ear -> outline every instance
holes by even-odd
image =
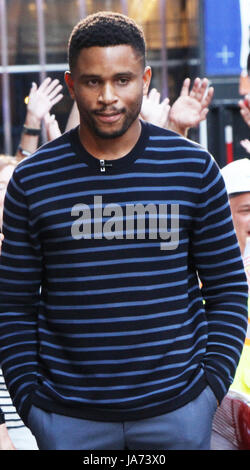
[[[144,81],[143,88],[143,94],[144,96],[148,94],[149,86],[151,81],[152,73],[151,67],[147,66],[144,71],[143,78],[143,83]]]
[[[65,82],[69,91],[70,95],[73,100],[75,99],[74,84],[74,80],[73,80],[71,72],[67,71],[66,71],[64,75]]]

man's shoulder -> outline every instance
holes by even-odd
[[[204,162],[213,158],[209,151],[203,147],[198,143],[183,136],[171,130],[162,128],[148,123],[147,122],[149,138],[148,141],[149,143],[148,150],[151,150],[171,152],[171,150],[178,160],[180,153],[182,157],[186,156],[187,158],[195,156],[201,158]]]
[[[16,173],[23,173],[27,169],[31,168],[35,170],[36,166],[37,167],[45,166],[51,162],[55,161],[59,158],[63,158],[64,154],[66,157],[70,152],[74,153],[71,147],[70,135],[71,131],[63,134],[56,139],[51,141],[44,144],[40,147],[30,156],[26,158],[19,163],[16,168]]]
[[[160,141],[167,141],[171,142],[177,146],[183,146],[181,147],[187,146],[188,148],[192,148],[200,150],[204,152],[207,151],[200,144],[181,135],[169,129],[162,128],[157,126],[150,123],[147,123],[149,135],[149,139],[151,140]]]

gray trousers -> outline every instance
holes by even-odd
[[[209,385],[197,398],[186,405],[174,411],[152,418],[134,421],[116,422],[100,422],[68,417],[43,410],[33,405],[29,413],[28,424],[37,441],[40,450],[168,450],[209,450],[213,417],[217,407],[217,400]]]

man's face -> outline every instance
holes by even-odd
[[[247,237],[250,237],[250,191],[230,198],[230,204],[233,220],[234,225],[236,232],[242,256],[244,253],[246,242]]]
[[[3,211],[4,200],[7,187],[9,181],[15,168],[14,165],[7,165],[9,166],[4,166],[0,171],[0,228],[2,227]]]
[[[142,60],[131,46],[127,45],[119,45],[108,47],[97,47],[85,48],[81,50],[72,74],[68,73],[65,74],[65,79],[72,98],[76,100],[80,114],[81,126],[91,132],[92,135],[106,139],[123,136],[129,128],[137,119],[141,109],[143,95],[147,93],[151,76],[151,70],[149,67],[143,68]]]

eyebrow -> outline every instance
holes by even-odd
[[[104,78],[100,75],[96,74],[84,74],[84,73],[80,75],[80,79],[90,80],[91,79],[102,79]],[[136,74],[130,71],[122,71],[124,72],[119,72],[114,74],[113,78],[118,78],[122,76],[125,76],[132,77],[136,76]]]
[[[241,204],[243,205],[239,205],[239,209],[250,209],[250,204]]]

